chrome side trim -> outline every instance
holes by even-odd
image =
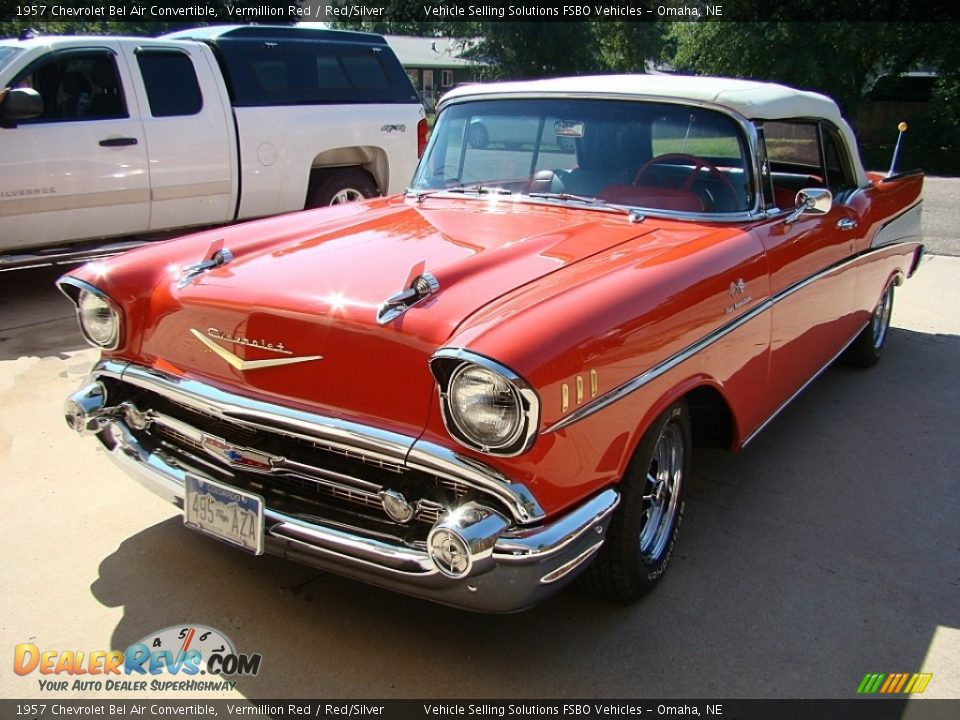
[[[866,324],[855,332],[847,342],[845,342],[841,349],[834,355],[818,370],[797,390],[753,431],[743,440],[740,447],[744,448],[810,385],[834,363],[847,349],[856,339],[863,329],[870,321],[868,320]]]
[[[752,320],[770,308],[775,302],[768,298],[734,320],[724,325],[660,363],[591,401],[543,430],[544,435],[561,430],[611,405],[675,368],[696,354]]]
[[[908,244],[912,241],[900,241],[887,244],[851,257],[797,282],[755,305],[752,309],[728,323],[721,326],[700,339],[649,369],[596,398],[543,430],[544,435],[563,429],[611,405],[675,368],[693,356],[770,309],[778,303],[821,279],[846,268],[873,253],[888,249],[895,244]]]
[[[871,248],[877,248],[884,247],[901,242],[914,241],[922,241],[922,200],[878,229],[871,242]]]
[[[460,481],[494,495],[504,503],[517,522],[530,523],[542,519],[546,514],[527,488],[510,480],[494,469],[478,461],[462,457],[445,448],[410,437],[369,426],[285,407],[233,394],[198,381],[175,377],[154,369],[105,359],[97,364],[92,372],[92,378],[111,377],[128,384],[161,394],[171,400],[201,413],[224,419],[255,430],[284,433],[312,442],[319,441],[339,450],[359,454],[376,461],[396,466],[423,470],[450,479]]]

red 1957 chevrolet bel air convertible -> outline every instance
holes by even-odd
[[[75,302],[84,336],[103,352],[87,383],[66,401],[67,422],[79,433],[96,435],[114,461],[154,492],[183,508],[185,525],[257,554],[267,552],[387,588],[463,608],[501,613],[530,607],[574,579],[616,600],[631,601],[654,587],[668,566],[682,515],[691,454],[696,446],[741,449],[824,368],[841,356],[864,367],[877,361],[885,343],[895,289],[920,262],[920,173],[885,176],[864,172],[851,130],[830,98],[777,85],[713,78],[607,75],[456,88],[443,99],[430,143],[407,193],[203,232],[82,267],[61,279],[60,288]],[[475,117],[527,130],[508,144],[468,141]]]

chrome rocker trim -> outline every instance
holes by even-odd
[[[540,602],[570,580],[598,552],[619,499],[617,490],[606,489],[557,519],[534,526],[505,520],[490,540],[493,549],[482,554],[466,576],[455,578],[441,571],[427,550],[390,542],[338,524],[308,521],[265,508],[265,552],[384,588],[465,609],[487,612],[516,612]],[[96,365],[89,383],[67,399],[68,414],[77,432],[96,430],[109,458],[148,490],[182,508],[187,474],[214,479],[200,467],[175,466],[137,440],[124,414],[104,403],[101,380],[108,377],[156,388],[156,382],[171,383],[192,400],[197,401],[191,392],[201,383],[190,383],[186,390],[171,378],[147,369],[106,360]],[[432,456],[428,447],[420,447],[414,465],[433,469],[459,469],[464,461],[453,454]],[[228,414],[235,421],[238,403],[223,405],[208,396],[203,409]],[[337,420],[325,431],[344,431],[338,440],[347,446],[347,428],[340,428]],[[394,437],[385,433],[385,455],[392,455]],[[296,435],[308,432],[307,426],[293,423]],[[366,444],[372,442],[372,428],[364,428]],[[474,477],[481,469],[472,465],[464,465]],[[301,414],[277,407],[285,416]],[[443,516],[434,527],[440,527],[448,516]],[[218,391],[236,401],[243,399]]]

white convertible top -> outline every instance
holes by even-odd
[[[850,150],[851,158],[860,186],[868,182],[860,160],[857,143],[852,130],[841,114],[835,102],[827,96],[774,83],[716,77],[638,74],[565,77],[539,80],[466,85],[455,88],[443,97],[441,106],[453,100],[473,97],[507,95],[540,95],[585,96],[592,95],[632,97],[654,100],[662,99],[711,104],[725,108],[752,120],[770,120],[794,118],[827,119],[840,129]]]

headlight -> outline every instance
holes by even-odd
[[[430,359],[430,368],[438,384],[443,422],[450,435],[459,443],[474,450],[506,457],[516,456],[529,450],[535,441],[539,427],[540,411],[540,400],[534,389],[514,371],[490,358],[463,348],[441,348]]]
[[[494,449],[506,447],[516,440],[522,425],[522,409],[519,395],[515,387],[504,377],[488,369],[473,364],[465,364],[456,370],[450,380],[448,398],[451,417],[459,430],[470,440],[482,447]]]
[[[82,332],[89,341],[98,346],[110,349],[114,348],[118,345],[120,332],[120,321],[119,314],[110,302],[102,296],[86,290],[80,290],[76,300],[79,320]]]

